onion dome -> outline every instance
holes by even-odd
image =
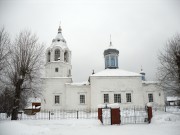
[[[113,47],[111,40],[111,37],[110,39],[110,43],[109,47],[105,50],[104,51],[105,65],[105,69],[108,69],[106,68],[110,69],[114,69],[118,68],[118,60],[119,50],[117,50],[117,49]]]
[[[62,30],[61,26],[59,26],[57,35],[56,36],[52,41],[51,47],[58,46],[59,46],[63,49],[67,49],[68,48],[66,42],[66,41],[63,36],[62,34]]]
[[[143,81],[147,80],[145,78],[145,73],[141,67],[141,72],[140,73],[142,76],[142,81]]]

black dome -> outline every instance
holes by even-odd
[[[112,49],[110,48],[104,51],[104,57],[106,55],[116,53],[114,54],[119,54],[119,51],[116,49]]]

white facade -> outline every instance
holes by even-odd
[[[44,88],[42,104],[42,109],[86,109],[97,108],[99,104],[104,104],[119,103],[120,107],[133,106],[145,106],[148,102],[152,102],[153,104],[164,105],[164,94],[162,90],[158,86],[158,82],[153,82],[145,81],[145,74],[142,70],[140,73],[135,73],[119,69],[118,64],[118,57],[119,51],[112,47],[112,43],[110,41],[110,46],[104,51],[105,63],[105,70],[95,74],[92,74],[87,82],[83,83],[72,83],[71,72],[72,68],[71,61],[71,52],[67,46],[66,41],[62,36],[61,27],[59,27],[57,36],[53,40],[51,46],[47,48],[46,55],[45,76],[43,79],[44,84]]]
[[[103,104],[104,102],[104,94],[109,94],[109,103],[114,103],[114,94],[120,94],[121,96],[121,103],[120,103],[123,107],[124,105],[128,106],[135,105],[139,105],[143,106],[143,100],[138,100],[141,99],[143,97],[141,80],[140,77],[101,77],[91,77],[91,107],[94,108],[98,106],[98,104]],[[131,102],[127,102],[126,99],[126,94],[129,93],[131,94]]]
[[[144,81],[143,83],[142,81],[143,90],[144,94],[143,92],[144,98],[144,102],[145,104],[149,102],[148,95],[151,94],[153,95],[153,104],[156,105],[165,105],[165,98],[164,93],[159,87],[158,82]]]

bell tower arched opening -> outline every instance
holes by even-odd
[[[47,62],[50,62],[51,54],[50,50],[49,52],[48,50],[47,58]]]
[[[67,51],[65,51],[64,56],[64,62],[69,62],[69,56]]]
[[[60,50],[58,49],[55,50],[55,55],[54,60],[56,61],[60,60]]]

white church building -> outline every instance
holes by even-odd
[[[158,82],[148,81],[145,80],[145,73],[142,71],[138,73],[131,72],[120,69],[118,65],[118,59],[119,51],[113,47],[111,41],[108,49],[104,50],[105,68],[104,70],[94,74],[90,75],[89,80],[84,83],[73,83],[71,73],[72,68],[71,61],[71,52],[67,45],[66,41],[62,35],[62,31],[61,27],[59,27],[57,36],[52,40],[52,44],[47,48],[46,53],[45,76],[43,80],[44,87],[42,104],[41,109],[86,109],[97,108],[99,104],[106,104],[119,103],[120,107],[137,106],[145,106],[149,102],[153,102],[151,104],[164,105],[164,94],[162,90],[158,86]]]

